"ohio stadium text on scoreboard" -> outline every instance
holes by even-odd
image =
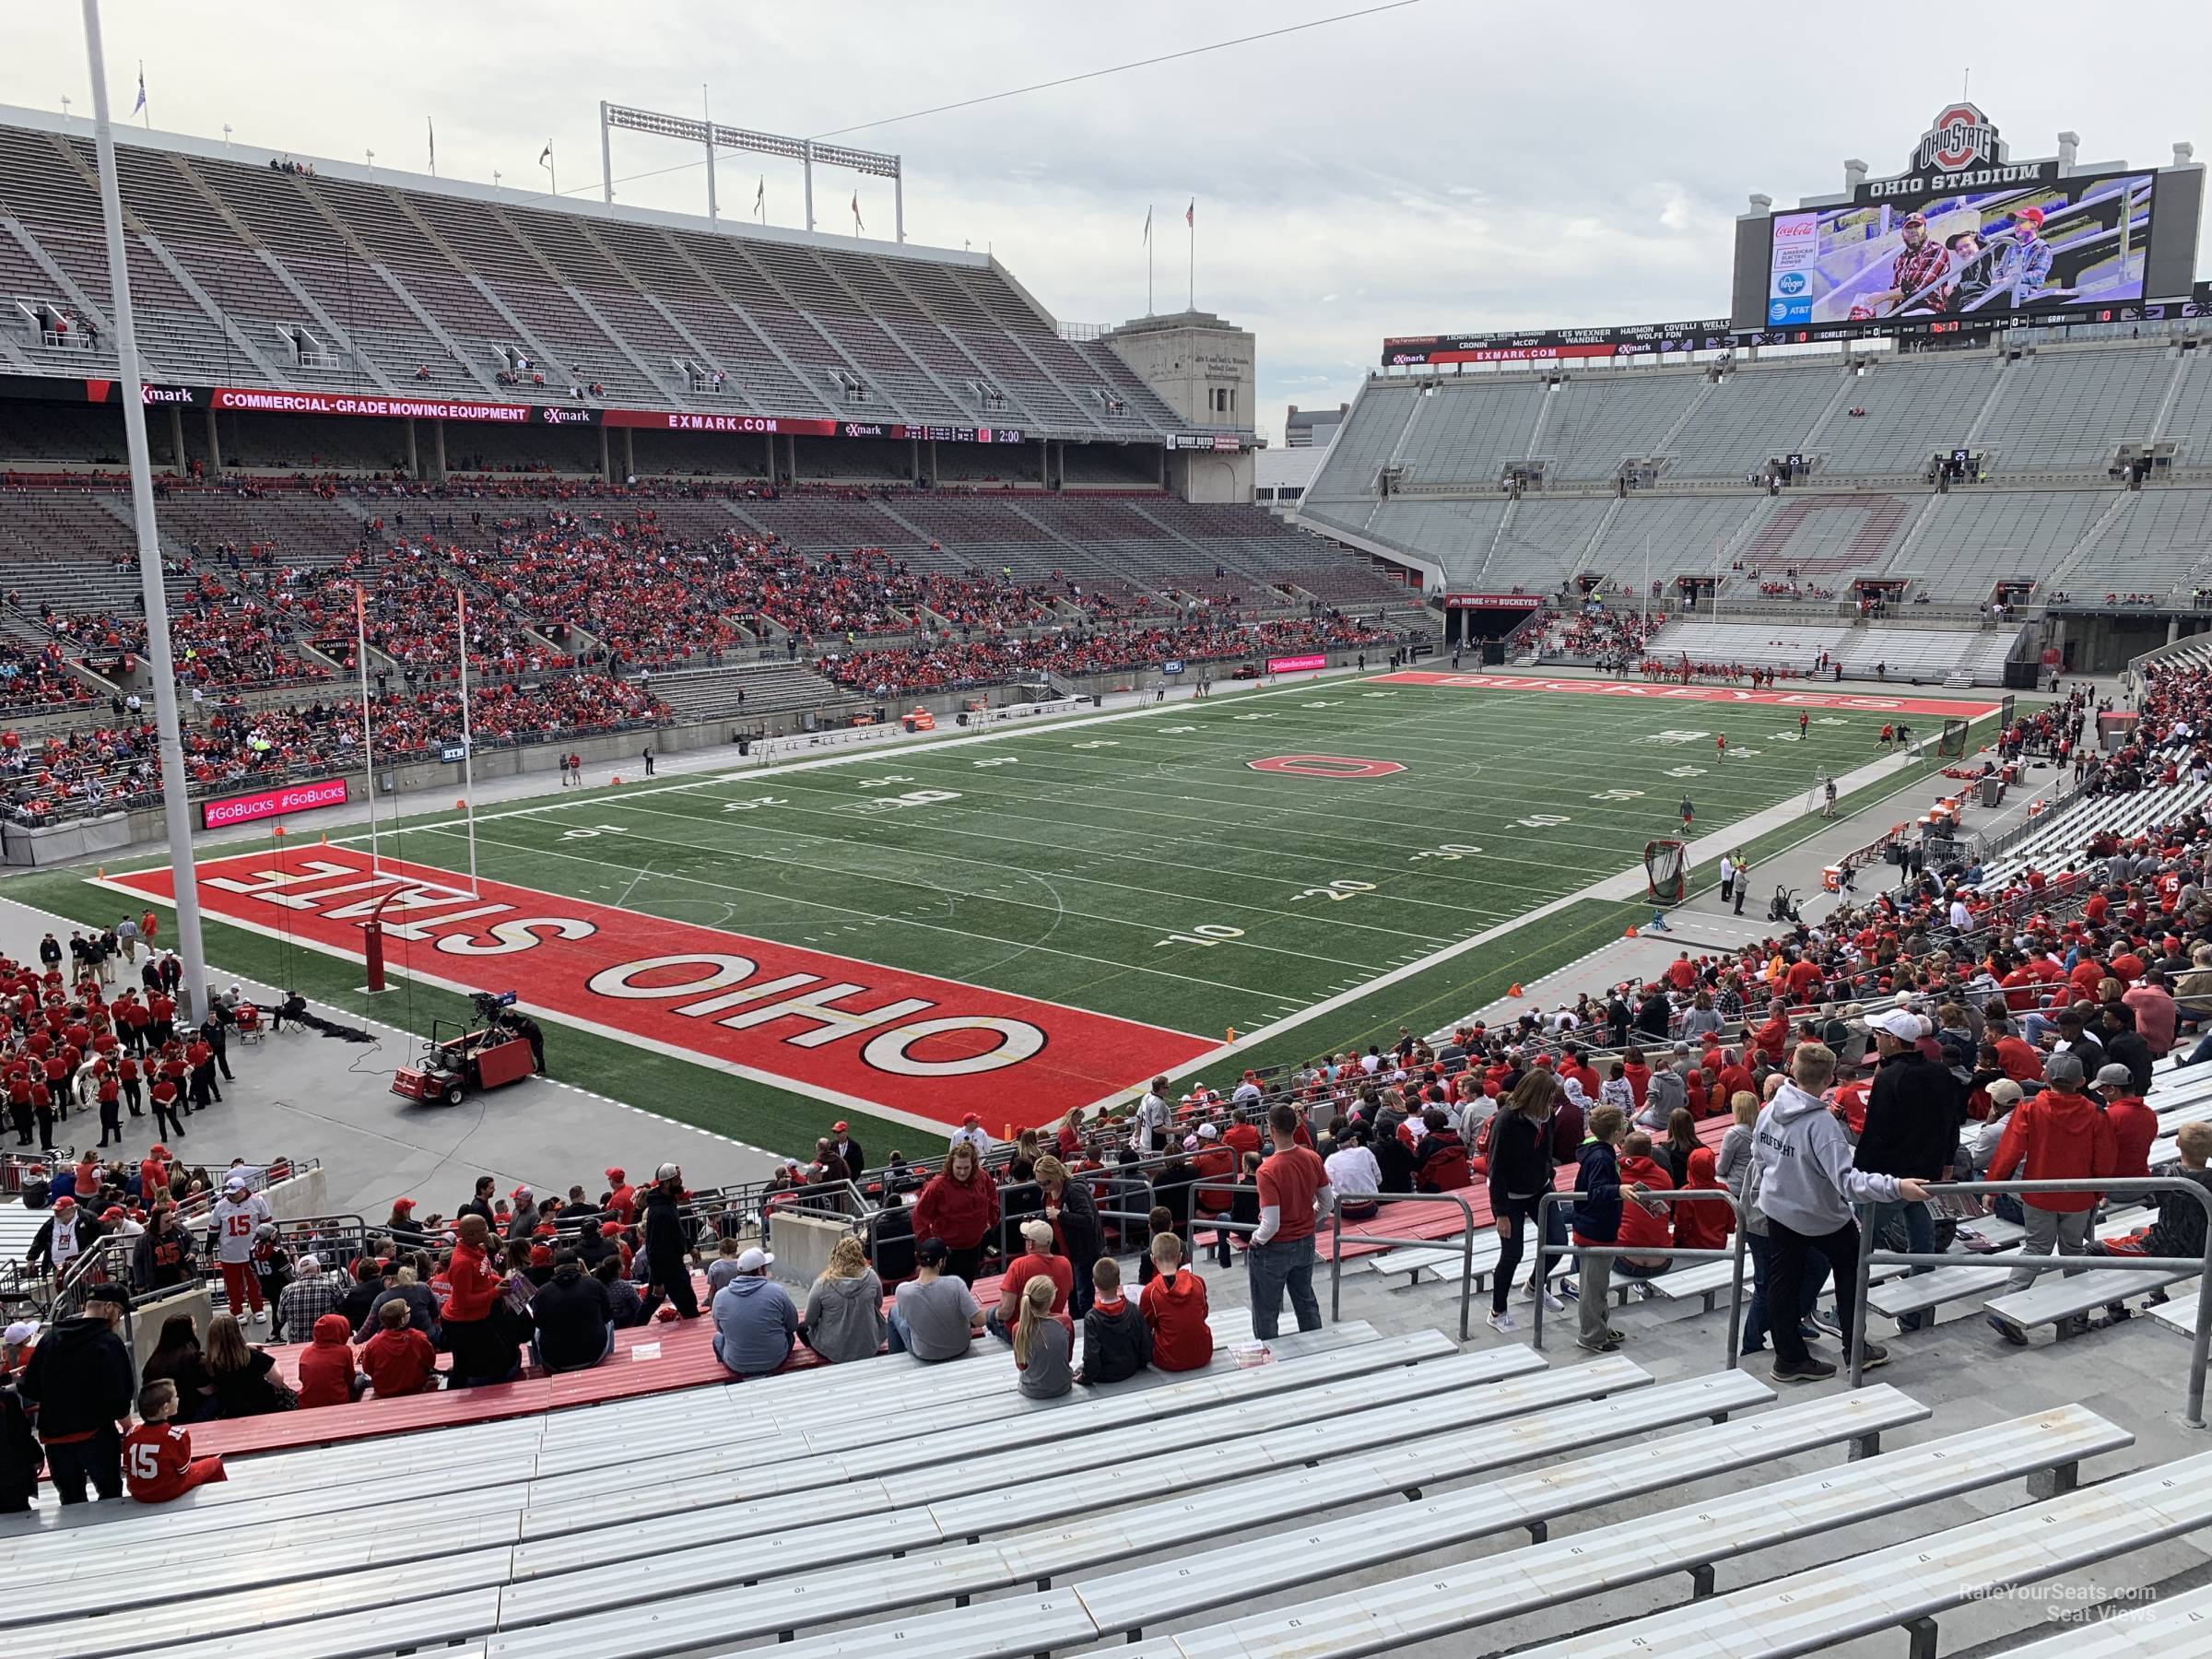
[[[497,882],[481,881],[472,894],[445,869],[370,855],[358,848],[321,845],[202,861],[198,891],[204,913],[340,958],[361,958],[363,924],[381,914],[389,971],[454,991],[518,989],[527,1007],[588,1031],[842,1105],[948,1129],[977,1110],[993,1124],[1043,1125],[1153,1074],[1171,1071],[1215,1046],[1213,1040],[982,987]],[[165,867],[106,878],[105,885],[160,902],[173,902],[172,871]]]

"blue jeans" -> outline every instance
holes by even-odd
[[[903,1353],[908,1351],[909,1332],[906,1321],[895,1306],[887,1313],[888,1340],[888,1351],[891,1353]]]
[[[1768,1338],[1766,1292],[1771,1251],[1768,1236],[1756,1232],[1746,1232],[1746,1243],[1753,1272],[1753,1288],[1740,1340],[1740,1352],[1759,1351]],[[1800,1325],[1812,1313],[1826,1276],[1826,1259],[1809,1260],[1801,1280],[1799,1320]]]
[[[1276,1240],[1247,1250],[1248,1278],[1254,1335],[1262,1340],[1272,1340],[1278,1333],[1283,1295],[1288,1292],[1300,1331],[1319,1330],[1323,1323],[1313,1287],[1314,1245],[1312,1236],[1290,1241]]]
[[[1935,1234],[1933,1218],[1926,1204],[1918,1202],[1878,1203],[1871,1206],[1866,1249],[1884,1248],[1883,1237],[1892,1221],[1901,1217],[1911,1253],[1933,1253]],[[1899,1318],[1900,1330],[1917,1330],[1929,1320],[1926,1313],[1907,1313]],[[1924,1268],[1912,1268],[1908,1277],[1931,1270]]]
[[[2179,1063],[2183,1065],[2194,1065],[2212,1058],[2212,1031],[2208,1031],[2196,1044],[2183,1060]]]

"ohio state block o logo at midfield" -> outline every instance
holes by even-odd
[[[1286,755],[1251,760],[1246,763],[1251,770],[1313,778],[1361,781],[1378,779],[1406,771],[1405,764],[1394,761],[1326,755]]]

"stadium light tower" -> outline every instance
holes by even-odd
[[[117,351],[144,608],[147,629],[147,658],[153,684],[161,760],[165,821],[172,868],[178,938],[183,960],[182,1002],[196,1021],[207,1018],[206,978],[171,646],[154,503],[145,418],[142,370],[136,339],[104,63],[99,0],[82,0],[94,112],[94,136],[112,300],[112,324]]]
[[[730,127],[709,120],[643,111],[601,100],[599,105],[603,167],[603,199],[614,201],[611,157],[611,131],[618,127],[700,145],[705,150],[708,169],[710,220],[718,221],[712,158],[719,147],[799,160],[805,172],[806,229],[815,230],[814,171],[816,163],[846,168],[865,175],[888,178],[893,183],[896,241],[904,242],[901,158],[895,154],[868,151],[808,139]]]

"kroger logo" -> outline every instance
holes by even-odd
[[[1794,296],[1803,293],[1806,287],[1806,279],[1801,273],[1790,272],[1783,275],[1778,278],[1777,285],[1778,291],[1784,296]]]

